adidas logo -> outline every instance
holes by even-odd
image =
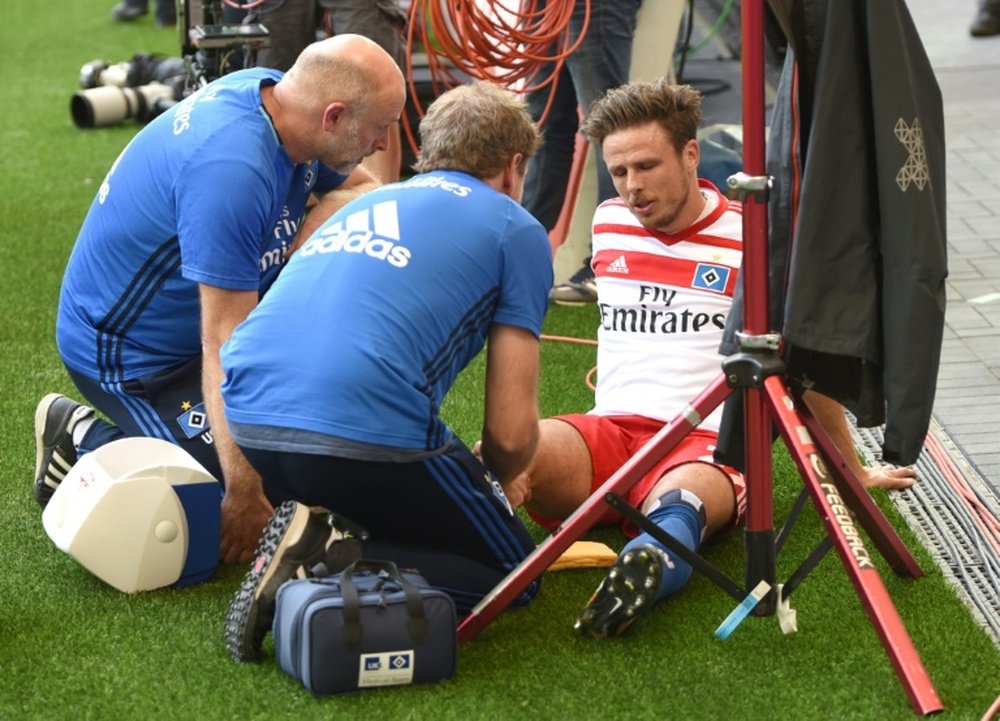
[[[610,273],[627,274],[630,272],[624,256],[623,254],[606,266],[606,272]]]
[[[303,256],[335,252],[360,253],[385,261],[396,267],[406,267],[411,257],[411,250],[399,244],[399,226],[396,200],[373,204],[372,208],[366,208],[352,213],[345,218],[326,225],[305,243],[299,252]]]

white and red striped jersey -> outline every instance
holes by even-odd
[[[698,221],[679,233],[669,234],[643,227],[619,197],[603,202],[595,213],[592,231],[592,265],[596,279],[600,317],[595,415],[637,415],[669,422],[720,373],[722,357],[718,352],[742,258],[742,206],[726,198],[710,183],[701,179],[699,185],[707,205]],[[698,427],[718,432],[722,408],[716,410]]]

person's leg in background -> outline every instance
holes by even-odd
[[[553,100],[544,118],[548,98],[553,92],[552,85],[529,93],[527,101],[530,114],[537,121],[542,120],[543,145],[529,163],[525,178],[523,201],[524,206],[549,232],[556,224],[563,204],[573,160],[575,140],[579,120],[577,95],[568,69],[562,65],[555,87]],[[555,63],[549,63],[539,76],[545,78],[555,70]]]
[[[111,13],[113,19],[122,22],[133,21],[148,13],[148,0],[122,0],[113,7]]]
[[[524,206],[549,230],[556,224],[563,201],[572,166],[574,145],[580,111],[586,112],[592,102],[601,97],[609,90],[628,81],[635,28],[641,0],[595,0],[591,3],[589,20],[581,44],[566,60],[549,116],[542,128],[545,143],[529,168],[525,184]],[[553,301],[577,304],[597,301],[589,256],[568,281],[555,287],[551,295]],[[595,155],[598,186],[598,202],[614,197],[616,192],[601,155],[598,151]],[[571,44],[584,30],[584,9],[582,3],[577,3],[571,21]],[[529,96],[529,106],[534,118],[541,116],[549,91],[543,90]],[[571,93],[564,87],[570,83]]]
[[[407,21],[406,15],[394,0],[318,0],[322,12],[322,30],[328,35],[347,33],[362,35],[378,43],[405,72],[406,52],[404,37]],[[390,127],[388,149],[374,153],[363,161],[364,166],[384,183],[395,182],[400,178],[402,150],[399,123]]]
[[[641,0],[599,0],[591,3],[591,14],[586,36],[577,51],[568,58],[567,63],[581,108],[584,112],[610,89],[628,82],[631,64],[631,56],[638,12],[641,5]],[[595,154],[598,177],[598,203],[615,196],[616,191],[601,154],[598,150]],[[579,7],[574,10],[573,23],[573,34],[578,34],[582,28],[583,12]]]
[[[176,25],[177,19],[176,5],[175,0],[156,0],[155,15],[155,21],[157,26],[162,28],[173,27]]]
[[[113,7],[111,13],[113,19],[122,22],[129,22],[148,14],[148,0],[122,0]],[[173,27],[176,23],[176,9],[175,0],[156,0],[155,9],[155,22],[158,27]]]
[[[257,54],[256,65],[286,71],[293,65],[297,57],[305,47],[316,40],[316,31],[318,20],[316,0],[285,0],[279,3],[268,2],[262,6],[259,14],[254,21],[262,23],[268,29],[270,36],[270,46],[262,49]]]
[[[986,37],[1000,34],[1000,0],[979,0],[977,13],[970,27],[970,35],[974,37]]]

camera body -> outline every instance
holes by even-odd
[[[74,124],[81,128],[104,127],[119,124],[129,118],[145,124],[203,86],[229,72],[253,65],[258,51],[270,44],[267,28],[258,23],[224,24],[220,0],[200,4],[203,23],[189,26],[191,0],[177,0],[179,37],[182,57],[168,57],[137,53],[131,61],[112,63],[102,60],[92,60],[81,67],[79,81],[81,89],[72,95],[70,109]]]
[[[194,79],[203,85],[235,69],[253,66],[258,50],[270,46],[270,37],[268,31],[262,24],[251,22],[255,16],[248,13],[240,23],[227,22],[223,12],[221,0],[177,0],[177,11],[180,47],[182,56],[191,60]],[[195,23],[191,5],[200,7],[200,16]],[[255,6],[261,3],[251,3]]]

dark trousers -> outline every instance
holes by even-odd
[[[400,568],[415,568],[433,585],[452,595],[460,613],[468,612],[534,549],[534,543],[517,514],[512,512],[498,485],[462,442],[455,439],[445,453],[423,460],[403,463],[360,461],[329,456],[271,451],[242,447],[244,454],[264,479],[265,492],[274,504],[291,499],[310,505],[325,507],[366,529],[372,537],[362,543],[362,553],[369,558],[394,561]],[[524,604],[536,594],[538,586],[537,580],[517,601]]]
[[[100,383],[68,368],[69,375],[88,403],[110,419],[111,423],[98,419],[83,437],[79,451],[81,455],[120,438],[137,436],[159,438],[174,443],[188,452],[221,483],[223,477],[204,406],[201,387],[201,356],[185,363],[160,372],[118,383]]]

